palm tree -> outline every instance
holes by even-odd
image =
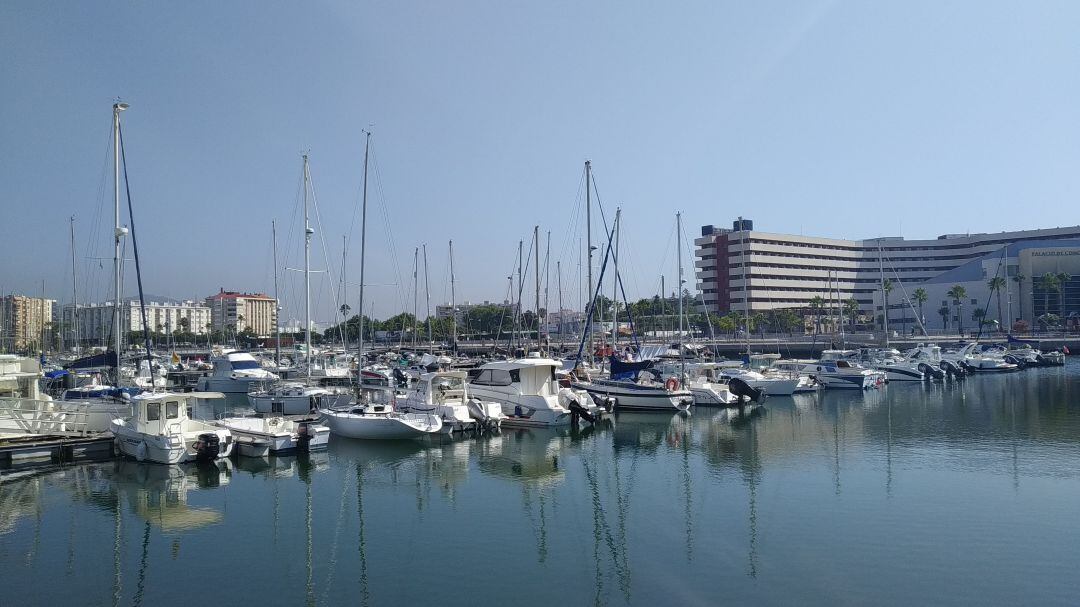
[[[1026,276],[1018,272],[1013,278],[1013,281],[1017,283],[1018,297],[1019,308],[1018,315],[1020,319],[1024,319],[1023,306],[1023,288],[1024,282],[1027,278]]]
[[[983,323],[985,318],[986,312],[983,308],[977,308],[972,311],[971,316],[972,320],[978,325],[981,326]]]
[[[988,285],[992,293],[996,293],[999,329],[1005,327],[1002,313],[1001,300],[1001,289],[1007,285],[1005,277],[996,276],[988,281]]]
[[[1043,290],[1044,308],[1043,316],[1044,316],[1050,313],[1049,306],[1049,295],[1051,291],[1057,291],[1060,285],[1060,280],[1057,274],[1051,272],[1047,272],[1038,279],[1038,286]]]
[[[882,319],[882,327],[884,331],[886,328],[884,324],[888,317],[889,300],[889,296],[894,287],[894,283],[892,279],[886,278],[882,281],[883,301],[884,305]]]
[[[856,316],[859,310],[859,302],[854,298],[849,298],[844,303],[844,311],[848,318],[852,331],[854,331],[855,327]]]
[[[815,296],[809,300],[809,307],[814,316],[815,334],[820,333],[820,313],[823,308],[825,303],[823,298],[820,296]]]
[[[923,304],[928,301],[928,294],[922,287],[915,289],[912,295],[912,299],[918,304],[920,325],[925,325],[925,317],[923,311]]]
[[[951,309],[947,305],[943,305],[937,310],[938,314],[942,317],[943,321],[943,329],[946,330],[948,329],[948,322]]]
[[[1066,284],[1071,280],[1072,276],[1066,272],[1060,272],[1055,275],[1058,280],[1056,288],[1059,298],[1060,318],[1064,328],[1066,321],[1066,317],[1064,291]]]
[[[962,315],[963,300],[966,296],[966,288],[960,285],[954,285],[946,294],[946,296],[954,300],[954,304],[957,306],[957,316],[959,324],[958,329],[962,337],[963,333],[963,313]]]

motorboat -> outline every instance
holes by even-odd
[[[879,387],[885,383],[885,373],[881,371],[868,369],[850,360],[854,355],[852,351],[836,350],[824,350],[817,361],[801,361],[801,371],[814,377],[824,389],[859,389],[864,390]]]
[[[213,370],[211,375],[200,378],[197,387],[199,391],[209,391],[227,393],[239,393],[246,394],[264,387],[279,379],[277,375],[264,368],[249,352],[231,351],[212,358]]]
[[[308,386],[298,382],[283,382],[265,390],[249,393],[248,399],[252,407],[257,413],[275,415],[304,415],[322,408],[332,408],[337,403],[322,402],[332,393],[328,389]]]
[[[560,387],[556,379],[556,371],[562,366],[559,361],[538,356],[513,360],[490,362],[468,371],[468,389],[473,396],[482,400],[500,403],[504,415],[503,426],[544,427],[567,425],[571,423],[574,412],[559,400]],[[579,404],[578,415],[587,414],[592,417],[587,408]]]
[[[684,411],[694,404],[694,394],[683,386],[678,378],[670,377],[661,382],[659,373],[649,372],[652,361],[629,362],[621,361],[613,355],[611,359],[611,378],[592,378],[587,381],[572,382],[573,387],[584,390],[595,398],[611,399],[617,409]]]
[[[373,440],[395,440],[419,438],[441,432],[443,424],[440,416],[432,414],[396,412],[390,403],[367,403],[336,410],[327,409],[319,410],[323,420],[333,434],[349,438]]]
[[[143,393],[132,398],[133,415],[129,418],[116,418],[110,424],[110,430],[114,433],[116,445],[121,454],[143,461],[166,464],[174,464],[191,461],[207,461],[228,457],[233,449],[233,437],[228,429],[197,420],[190,419],[188,411],[195,399],[223,399],[224,394],[216,392],[196,392],[182,393],[160,392],[156,393]]]
[[[468,374],[464,371],[440,371],[431,373],[424,373],[410,386],[405,390],[405,396],[397,399],[396,407],[400,412],[413,413],[434,414],[439,416],[443,423],[442,430],[446,433],[473,430],[481,426],[488,429],[497,430],[504,418],[501,407],[498,403],[491,401],[486,402],[469,396],[466,381]]]
[[[890,348],[861,348],[858,352],[858,361],[885,373],[886,382],[921,382],[935,377],[932,371],[927,371],[926,365],[921,365],[917,362],[906,360],[897,349]]]
[[[963,346],[955,351],[942,353],[943,359],[955,362],[970,372],[1011,372],[1021,369],[1018,364],[1007,362],[1000,356],[996,356],[990,353],[980,352],[978,342],[973,342]]]
[[[682,371],[682,365],[676,362],[666,362],[652,368],[660,372],[661,377],[678,378],[683,377],[686,388],[692,393],[695,405],[706,406],[732,406],[742,402],[742,397],[732,393],[727,381],[720,373],[721,367],[715,363],[686,363],[685,368],[685,375]]]
[[[327,448],[331,429],[314,419],[295,420],[275,415],[276,416],[234,417],[227,417],[216,420],[213,424],[231,431],[241,455],[261,456],[264,450],[271,454],[299,451],[308,452]]]

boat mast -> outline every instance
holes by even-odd
[[[275,365],[280,367],[281,363],[280,315],[281,309],[279,296],[277,251],[276,240],[276,220],[272,220],[272,241],[273,255],[274,277],[275,315]]]
[[[545,257],[544,301],[544,313],[543,317],[544,321],[543,325],[545,329],[545,334],[550,342],[550,337],[547,333],[547,325],[546,321],[550,314],[549,290],[550,284],[550,241],[551,233],[549,229],[547,233]],[[550,344],[548,343],[548,350],[550,350]],[[538,329],[538,339],[540,334]]]
[[[563,316],[563,303],[561,277],[561,260],[557,261],[558,300],[559,310],[558,314],[559,322],[559,326],[558,330],[560,351],[563,347],[563,331],[565,324]]]
[[[314,231],[309,222],[308,195],[309,178],[308,155],[303,154],[303,192],[305,236],[305,267],[304,271],[305,293],[305,364],[307,377],[309,384],[311,377],[311,353],[312,349],[310,308],[311,304],[310,287],[310,243]]]
[[[666,327],[665,317],[666,307],[666,291],[665,276],[661,275],[660,320],[659,318],[660,323],[661,333]],[[662,344],[663,340],[657,340]]]
[[[70,239],[71,243],[72,275],[73,299],[72,327],[74,346],[74,351],[78,353],[79,347],[78,299],[76,263],[75,238],[74,224],[75,222],[75,217],[73,214],[70,219]]]
[[[880,286],[882,298],[883,322],[883,341],[885,349],[889,347],[888,322],[888,308],[886,299],[885,284],[885,280],[883,266],[883,250],[881,237],[879,239],[879,266]]]
[[[841,348],[846,350],[846,335],[844,326],[845,322],[843,304],[839,287],[839,271],[834,269],[833,274],[834,277],[833,284],[836,295],[837,307],[839,323],[839,328],[841,339]]]
[[[612,305],[612,352],[614,356],[617,347],[618,315],[618,286],[619,278],[618,265],[620,224],[621,208],[617,208],[614,221],[615,241],[613,256]]]
[[[348,297],[347,296],[347,235],[343,234],[343,243],[341,281],[341,300],[339,308],[343,316],[343,321],[339,326],[339,335],[343,342],[343,350],[347,355],[348,349],[347,321],[348,319],[347,314],[349,310],[347,306]]]
[[[739,225],[739,230],[744,233],[741,240],[744,247],[742,259],[742,273],[744,292],[744,310],[746,342],[746,350],[748,357],[751,352],[750,339],[750,288],[747,271],[750,255],[748,234],[746,232],[742,217],[738,217]]]
[[[456,305],[455,282],[454,268],[453,245],[452,240],[449,240],[449,247],[450,280],[451,292],[451,314],[452,336],[452,347],[455,354],[457,350],[457,334]]]
[[[518,307],[514,315],[514,325],[512,331],[512,344],[513,342],[513,336],[517,334],[520,344],[524,342],[520,325],[522,312],[523,302],[522,298],[523,290],[523,241],[519,239],[518,286],[518,293],[517,297]]]
[[[681,213],[676,213],[677,223],[677,262],[678,302],[678,309],[679,337],[678,341],[680,365],[680,385],[685,381],[686,372],[685,369],[685,359],[683,351],[683,299],[682,294],[683,272],[681,249],[682,244],[681,235]]]
[[[115,359],[115,385],[120,386],[120,360],[122,343],[121,274],[121,238],[127,234],[127,229],[120,225],[120,149],[119,134],[120,124],[119,113],[129,108],[129,104],[117,102],[113,106],[114,168],[114,213],[115,217],[114,234],[114,289],[115,297],[113,315],[113,324]]]
[[[430,309],[430,298],[429,283],[428,264],[426,252],[426,242],[423,245],[423,255],[425,275],[425,291],[426,313],[426,317],[425,321],[427,325],[428,338],[429,344],[429,354],[433,352],[433,344],[432,325]]]
[[[368,176],[368,165],[370,138],[371,132],[364,131],[366,136],[363,179],[360,257],[359,313],[359,324],[357,357],[358,386],[359,385],[363,366],[364,324],[364,293],[366,238],[366,219]]]
[[[413,307],[414,322],[413,327],[413,350],[417,350],[418,342],[418,279],[419,247],[414,247],[414,260],[413,283],[414,288]]]
[[[537,224],[534,228],[534,255],[535,299],[535,315],[537,322],[537,348],[539,351],[542,347],[540,341],[540,282],[539,259],[539,227]]]
[[[586,199],[586,236],[587,240],[586,244],[587,258],[587,288],[586,292],[591,300],[593,293],[592,289],[593,281],[592,270],[593,248],[591,242],[591,161],[587,160],[585,163]],[[589,328],[592,322],[591,314],[587,311],[593,307],[590,303],[590,307],[586,310],[588,317],[585,319],[586,325],[585,331],[590,335],[590,342],[592,341],[591,332]],[[593,361],[593,350],[590,343],[587,349],[590,365]]]

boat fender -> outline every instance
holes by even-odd
[[[668,391],[674,391],[678,390],[679,386],[679,382],[675,377],[670,377],[666,382],[665,386]]]

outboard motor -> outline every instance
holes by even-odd
[[[613,397],[606,396],[590,393],[590,396],[596,405],[604,409],[609,414],[613,412],[616,402]]]
[[[925,380],[940,380],[944,378],[945,373],[942,369],[934,367],[926,363],[919,363],[918,370],[922,373]]]
[[[576,423],[579,418],[583,419],[591,424],[596,423],[596,418],[584,407],[575,399],[569,401],[568,408],[572,415],[572,423]]]
[[[310,424],[302,423],[297,428],[297,436],[296,441],[297,449],[301,451],[308,451],[310,447],[310,443],[312,438],[312,434],[310,428]]]
[[[730,392],[742,399],[744,396],[755,402],[759,400],[764,395],[761,389],[751,387],[747,382],[738,377],[734,377],[729,380],[728,385]]]
[[[211,461],[218,458],[220,451],[220,437],[215,433],[204,433],[199,435],[194,447],[198,461]]]
[[[940,367],[948,377],[956,379],[962,378],[965,374],[964,368],[950,360],[944,360],[940,362]]]
[[[399,369],[395,367],[392,370],[393,377],[398,386],[403,387],[408,386],[408,379],[403,372]]]

